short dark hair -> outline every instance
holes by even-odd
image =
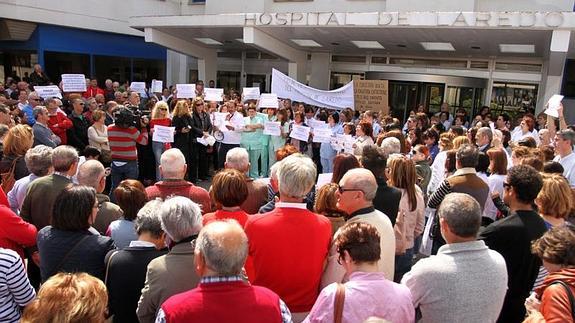
[[[462,167],[470,167],[474,168],[477,166],[479,155],[479,151],[474,145],[470,144],[464,144],[457,150],[456,157]]]
[[[338,112],[334,112],[331,114],[330,115],[334,120],[335,123],[339,123],[339,114]]]
[[[564,173],[564,169],[562,165],[558,162],[553,161],[549,161],[543,164],[543,173],[554,174],[562,174]]]
[[[115,189],[113,193],[116,201],[122,210],[124,219],[132,222],[137,216],[138,211],[147,203],[147,197],[144,185],[139,181],[131,179],[125,179]]]
[[[348,251],[353,261],[357,263],[366,263],[377,262],[381,258],[380,236],[376,228],[368,223],[356,222],[348,223],[339,229],[339,233],[335,239],[335,244],[340,257],[344,257],[344,251]]]
[[[478,161],[476,167],[475,165],[475,170],[478,172],[482,172],[486,173],[488,169],[490,164],[490,160],[486,153],[482,153],[484,152],[479,152],[478,157]]]
[[[575,252],[572,251],[575,249],[575,227],[571,225],[565,225],[561,226],[556,226],[547,231],[543,236],[532,243],[531,251],[541,259],[553,264],[568,266],[568,267],[575,266]]]
[[[452,132],[458,136],[464,136],[465,134],[465,132],[462,126],[454,125],[453,124],[450,128],[451,132]]]
[[[84,148],[83,153],[84,157],[88,158],[89,157],[97,158],[99,157],[101,153],[99,149],[93,146],[92,146],[89,145]]]
[[[384,173],[387,166],[387,157],[383,149],[375,145],[368,145],[363,148],[361,158],[361,165],[366,169],[370,170],[376,178],[384,178]]]
[[[515,191],[517,200],[523,203],[532,203],[537,196],[543,185],[543,181],[539,172],[531,166],[525,165],[519,165],[511,168],[508,172],[507,179],[508,183]]]
[[[427,129],[427,130],[423,132],[422,138],[425,140],[430,138],[434,139],[435,143],[437,144],[439,140],[439,133],[436,131],[432,129]]]
[[[70,231],[88,229],[90,226],[89,219],[92,214],[93,209],[96,202],[96,192],[94,188],[86,186],[75,186],[71,184],[59,193],[54,203],[51,222],[52,226],[56,229]]]
[[[498,116],[501,116],[505,122],[509,122],[511,120],[508,114],[504,113],[503,113]]]
[[[245,175],[239,171],[234,169],[224,169],[216,174],[213,179],[210,195],[212,201],[226,207],[232,207],[239,206],[248,198],[248,187],[246,181],[247,179]]]

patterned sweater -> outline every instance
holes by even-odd
[[[113,124],[108,127],[108,136],[109,144],[112,154],[112,159],[116,161],[137,161],[138,158],[137,153],[136,143],[143,145],[148,144],[148,135],[147,131],[141,132],[134,127],[126,128],[122,128]]]

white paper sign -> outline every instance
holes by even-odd
[[[354,142],[355,144],[355,139],[350,135],[338,134],[336,135],[337,139],[337,143],[338,145],[336,150],[340,151],[341,150],[342,150],[347,153],[352,153],[352,155],[354,150],[353,147]]]
[[[233,130],[244,128],[245,124],[244,117],[242,116],[239,117],[236,115],[230,119],[230,125],[236,129]]]
[[[195,90],[195,84],[176,84],[177,96],[177,98],[194,98],[196,97]]]
[[[277,95],[272,93],[273,94],[264,93],[266,94],[261,94],[260,97],[258,104],[258,108],[272,108],[277,109],[279,106]]]
[[[213,101],[218,102],[223,101],[223,97],[224,89],[220,88],[205,88],[204,91],[205,95],[204,100],[207,101]]]
[[[130,90],[134,92],[137,92],[144,95],[146,94],[146,86],[145,82],[131,82],[130,86]]]
[[[326,122],[320,121],[314,119],[311,119],[307,120],[308,125],[313,129],[320,128],[324,128],[322,129],[328,128],[328,124]]]
[[[84,74],[63,74],[61,75],[62,81],[62,88],[64,92],[85,92],[86,90],[86,80]]]
[[[222,131],[224,131],[224,129],[222,129],[223,125],[225,124],[228,113],[216,112],[214,112],[213,119],[214,119],[213,124],[213,125],[217,127]]]
[[[154,127],[153,136],[152,140],[158,142],[169,143],[174,142],[174,137],[175,127],[168,127],[159,125],[155,125]]]
[[[549,115],[555,118],[559,117],[558,113],[558,109],[562,100],[564,96],[556,94],[549,99],[547,109],[543,112],[545,112],[545,114]]]
[[[272,73],[271,92],[277,94],[278,97],[283,98],[289,98],[293,101],[303,102],[311,105],[333,109],[341,110],[347,107],[354,108],[354,98],[353,81],[337,89],[329,91],[320,90],[312,88],[293,79],[273,68]]]
[[[323,173],[318,175],[318,179],[316,185],[316,189],[318,189],[327,184],[330,183],[333,176],[333,173]]]
[[[163,81],[161,80],[157,80],[153,79],[151,85],[151,91],[154,93],[162,93],[163,91]]]
[[[294,124],[292,127],[292,130],[290,134],[290,137],[301,141],[307,141],[309,137],[310,132],[310,128],[305,126],[299,125]]]
[[[264,123],[264,127],[263,134],[265,135],[280,136],[281,134],[281,123],[279,122],[273,122],[267,121]]]
[[[327,128],[314,128],[313,131],[313,142],[320,143],[330,143],[332,137],[332,133],[331,129]]]
[[[50,85],[48,86],[34,86],[34,90],[38,93],[39,96],[45,99],[50,98],[56,97],[62,99],[62,95],[60,90],[58,86],[56,85]]]
[[[243,88],[243,92],[242,93],[244,101],[247,100],[258,100],[260,97],[260,88],[258,87],[245,87],[247,88]]]

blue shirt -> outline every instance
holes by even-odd
[[[33,115],[33,109],[31,105],[29,104],[28,104],[23,107],[22,112],[26,115],[28,124],[31,126],[33,126],[36,122],[36,121]]]
[[[320,150],[320,157],[322,158],[329,159],[335,157],[336,153],[338,152],[331,147],[331,143],[321,143]],[[338,134],[343,134],[343,129],[342,125],[338,124],[335,124],[334,126],[330,128],[332,132],[332,136],[336,136]]]

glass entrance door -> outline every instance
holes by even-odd
[[[401,119],[406,120],[409,111],[416,107],[418,103],[418,84],[410,82],[390,82],[389,85],[389,97],[390,111],[393,116]]]
[[[426,95],[425,96],[423,103],[428,107],[428,111],[433,113],[438,112],[443,101],[445,85],[436,83],[420,83],[423,88],[422,94]]]

